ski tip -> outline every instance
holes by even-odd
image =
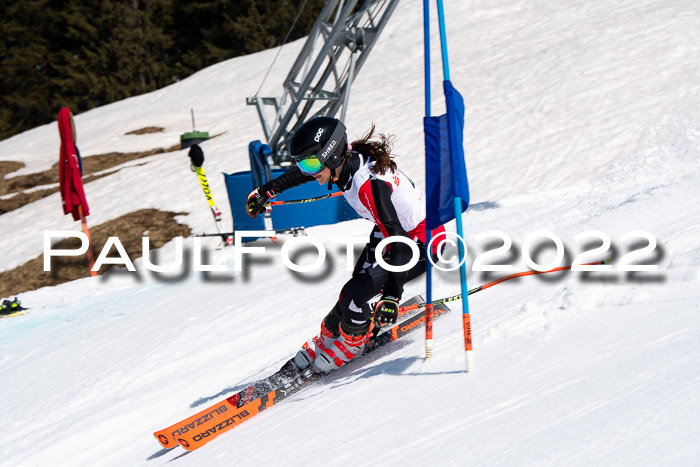
[[[153,433],[154,436],[161,446],[165,449],[172,449],[178,445],[177,441],[174,438],[170,438],[160,431]]]
[[[194,447],[184,439],[177,439],[178,444],[188,451],[193,451],[199,446],[195,447]]]

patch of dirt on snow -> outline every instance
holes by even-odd
[[[160,127],[150,126],[139,129],[127,132],[125,135],[139,135],[163,132],[164,128]]]
[[[41,190],[37,190],[29,192],[21,192],[7,199],[0,200],[0,215],[1,215],[48,196],[58,191],[58,187]]]
[[[16,171],[26,166],[24,163],[15,161],[0,161],[0,180],[4,179],[5,175]]]
[[[187,237],[191,235],[190,227],[176,222],[174,216],[187,214],[185,213],[166,212],[152,209],[145,209],[130,213],[108,222],[90,228],[91,241],[96,259],[110,235],[118,237],[132,261],[142,256],[142,237],[146,234],[150,239],[151,250],[161,247],[175,237]],[[46,286],[51,286],[89,276],[90,272],[86,255],[69,257],[52,257],[51,271],[43,271],[43,254],[10,271],[0,272],[0,297],[7,297]],[[76,249],[80,247],[80,240],[76,238],[68,238],[60,241],[53,247],[57,249]],[[112,265],[104,265],[99,272],[99,275],[116,266]],[[119,257],[115,248],[112,248],[108,257]]]
[[[58,186],[52,187],[27,193],[26,190],[43,185],[59,184],[58,161],[50,170],[5,179],[4,176],[21,168],[24,164],[16,162],[6,161],[0,164],[0,196],[13,193],[18,193],[14,196],[0,201],[0,214],[8,212],[35,201],[58,191]],[[116,152],[82,157],[83,169],[83,180],[84,184],[115,172],[93,176],[89,176],[129,161],[158,154],[172,152],[180,150],[180,143],[167,148],[158,148],[146,151],[127,153]],[[3,173],[3,169],[9,171]]]
[[[22,191],[6,199],[0,200],[0,215],[6,213],[43,198],[59,191],[59,186],[53,186],[55,187],[45,189],[28,191]],[[119,171],[115,170],[96,175],[90,175],[83,178],[83,184],[86,185],[88,183],[113,174]],[[140,166],[144,164],[136,164]],[[60,205],[60,200],[58,202]]]

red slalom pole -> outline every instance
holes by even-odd
[[[82,210],[82,205],[78,205],[78,210],[81,221],[83,231],[88,239],[88,244],[87,255],[90,271],[90,276],[97,276],[97,272],[93,270],[95,262],[94,252],[93,252],[91,239],[87,222]]]
[[[467,295],[471,295],[482,290],[492,287],[505,281],[519,277],[557,272],[572,269],[571,265],[567,266],[564,266],[545,271],[535,271],[533,270],[515,273],[498,279],[483,285],[477,287],[468,291]],[[463,294],[456,295],[432,301],[432,306],[460,300],[463,298]],[[400,313],[405,313],[409,311],[427,306],[429,304],[423,303],[416,303],[405,307],[401,307],[399,310]],[[609,263],[609,259],[588,263],[582,263],[582,265],[600,265]],[[470,324],[470,320],[464,319],[463,321],[465,325]]]
[[[434,317],[433,308],[434,304],[425,304],[425,317],[426,339],[426,353],[425,358],[431,358],[433,354],[433,315]]]

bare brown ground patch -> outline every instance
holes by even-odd
[[[27,191],[23,191],[5,200],[0,200],[0,215],[17,209],[25,205],[41,199],[59,191],[59,186],[54,187],[41,190]],[[91,175],[84,177],[83,182],[85,184],[116,173],[118,170],[103,173],[99,175]]]
[[[86,175],[101,171],[129,161],[154,155],[178,151],[182,148],[179,143],[168,148],[159,148],[146,151],[130,153],[123,153],[115,152],[92,156],[83,158],[83,174]]]
[[[28,204],[58,191],[58,187],[49,188],[30,192],[25,191],[38,186],[58,183],[58,163],[54,164],[50,170],[15,177],[8,179],[4,179],[4,175],[15,171],[25,165],[19,162],[6,161],[0,164],[0,196],[12,193],[18,193],[14,196],[5,200],[0,200],[0,215]],[[127,153],[114,152],[110,153],[83,157],[83,182],[88,183],[115,172],[111,172],[97,176],[93,174],[127,162],[133,160],[158,154],[172,152],[180,150],[180,143],[167,148],[159,148],[146,151]]]
[[[10,212],[21,207],[50,195],[58,191],[58,187],[41,190],[37,190],[29,192],[21,192],[7,199],[0,200],[0,215]]]
[[[0,179],[2,179],[8,174],[16,171],[25,166],[25,164],[21,162],[13,161],[0,161]]]
[[[177,223],[173,217],[186,213],[165,212],[153,209],[145,209],[130,213],[108,222],[92,227],[90,231],[93,249],[97,257],[110,236],[118,237],[132,261],[142,256],[142,236],[150,237],[150,248],[155,249],[164,245],[174,237],[188,237],[191,233],[188,226]],[[0,297],[7,297],[46,286],[51,286],[89,276],[89,268],[86,256],[72,257],[58,257],[52,258],[51,272],[43,271],[43,254],[39,256],[10,271],[0,272]],[[70,238],[59,241],[53,248],[60,249],[76,249],[80,247],[80,239]],[[99,270],[100,275],[110,269],[114,265],[105,265]],[[119,257],[114,248],[110,252],[110,257]]]
[[[135,130],[125,133],[125,135],[139,135],[163,132],[164,128],[160,127],[150,126]]]

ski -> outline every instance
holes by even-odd
[[[8,314],[2,314],[0,315],[0,319],[6,318],[23,315],[28,313],[31,311],[28,309],[24,309],[19,311]]]
[[[229,410],[230,404],[224,404],[232,398],[221,401],[199,412],[194,415],[160,431],[155,432],[154,435],[163,447],[169,449],[178,445],[176,438],[194,428],[212,419],[213,415],[219,415]],[[237,409],[238,403],[242,401],[246,403],[258,398],[276,388],[281,386],[282,380],[278,380],[279,374],[283,369],[269,377],[254,383],[234,396]],[[416,311],[415,305],[422,303],[422,297],[417,296],[405,302],[400,310],[400,317],[405,317],[406,315]]]
[[[231,429],[268,408],[295,394],[326,375],[314,373],[300,373],[290,360],[277,372],[269,377],[256,382],[235,394],[169,427],[154,433],[155,437],[163,447],[169,449],[179,444],[189,451],[199,448],[220,434]],[[423,298],[418,295],[401,306],[405,308],[401,321],[391,327],[382,327],[362,355],[347,365],[353,365],[359,359],[379,348],[402,337],[425,324],[424,313],[409,306],[418,303],[423,303]],[[444,304],[434,307],[434,319],[451,310]]]
[[[13,299],[3,299],[0,305],[0,319],[5,318],[22,315],[27,313],[31,310],[21,306],[21,303],[17,297]]]
[[[191,160],[191,168],[195,173],[199,180],[214,218],[217,229],[222,239],[221,248],[225,245],[232,246],[233,244],[233,236],[230,235],[226,235],[223,227],[222,214],[220,210],[216,205],[213,198],[203,166],[204,158],[203,152],[199,146],[196,144],[190,147],[189,156]]]

